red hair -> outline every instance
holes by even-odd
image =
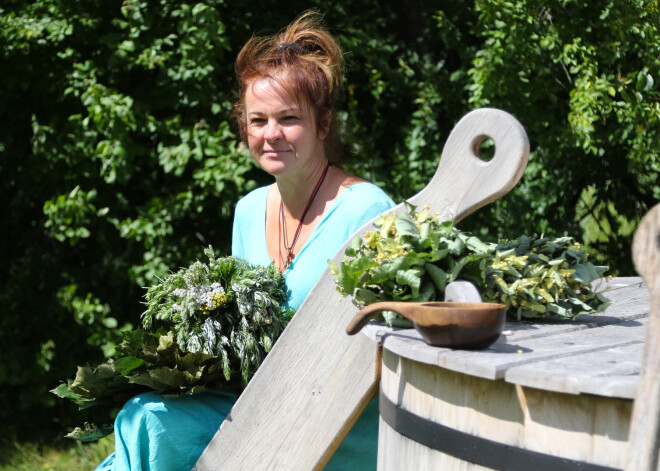
[[[343,57],[342,52],[335,38],[321,25],[318,13],[311,11],[303,14],[279,34],[263,37],[253,36],[243,47],[236,58],[235,68],[239,89],[239,98],[234,107],[234,113],[238,123],[241,139],[247,142],[247,119],[245,109],[245,99],[247,88],[257,80],[266,78],[277,82],[289,96],[300,106],[312,110],[318,131],[322,125],[327,127],[328,137],[325,142],[333,142],[337,135],[337,123],[333,112],[331,122],[326,123],[326,115],[334,110],[339,93],[343,85]],[[283,81],[282,74],[286,76]]]

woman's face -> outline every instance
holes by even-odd
[[[302,108],[290,98],[279,84],[271,79],[263,78],[248,84],[245,97],[245,106],[247,125],[248,146],[256,162],[267,172],[275,176],[293,175],[307,166],[316,163],[318,159],[325,160],[323,141],[327,134],[318,128],[311,110]]]

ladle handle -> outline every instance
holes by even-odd
[[[409,312],[410,304],[403,302],[397,302],[391,301],[389,302],[380,302],[369,305],[360,310],[349,323],[346,329],[346,333],[349,335],[354,335],[360,331],[374,316],[385,311],[392,311],[402,315],[412,322],[414,320],[414,316]]]

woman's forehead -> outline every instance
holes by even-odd
[[[279,76],[273,77],[261,77],[254,80],[248,85],[246,92],[246,106],[265,104],[273,106],[284,107],[287,109],[300,109],[298,101],[293,98],[284,87],[281,81],[286,78]]]

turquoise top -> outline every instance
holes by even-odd
[[[306,241],[292,263],[284,273],[288,290],[288,306],[297,310],[327,267],[327,259],[332,259],[342,246],[358,229],[378,215],[393,207],[394,203],[381,189],[370,183],[362,182],[348,187],[338,196],[331,207]],[[272,262],[267,250],[265,222],[268,187],[261,187],[251,192],[237,203],[232,236],[232,256],[243,258],[254,265],[267,265]]]
[[[137,395],[126,403],[115,420],[115,451],[97,467],[95,471],[183,471],[191,469],[220,426],[236,400],[236,396],[226,393],[209,391],[197,394],[170,398],[165,398],[153,392]],[[338,197],[329,211],[307,240],[289,268],[284,273],[287,282],[289,307],[297,309],[327,267],[327,260],[332,258],[354,232],[376,216],[394,206],[392,200],[380,189],[370,183],[360,183],[346,188]],[[266,247],[265,224],[267,186],[255,190],[240,200],[236,207],[233,231],[232,255],[256,265],[266,265],[271,263]],[[376,400],[372,400],[326,466],[325,471],[361,471],[376,470],[378,419],[378,405]]]

